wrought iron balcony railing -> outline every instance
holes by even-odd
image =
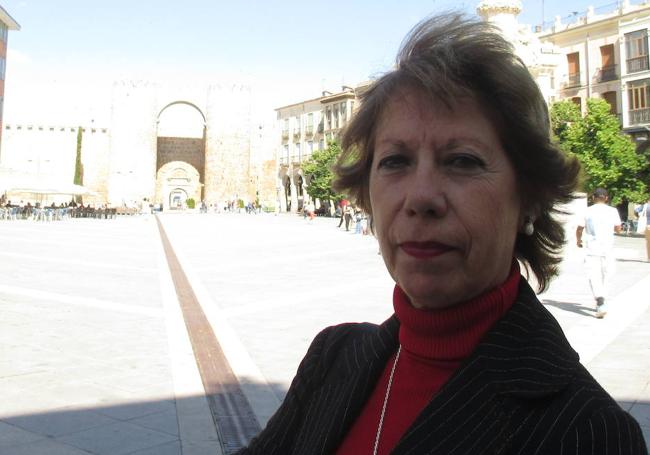
[[[631,73],[643,71],[649,69],[648,56],[643,56],[632,58],[627,59],[627,73]]]
[[[628,120],[630,125],[636,125],[650,123],[650,108],[645,108],[641,109],[636,109],[628,111]]]

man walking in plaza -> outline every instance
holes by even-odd
[[[639,224],[644,223],[646,228],[641,231],[636,232],[642,232],[645,234],[647,261],[650,262],[650,196],[645,204],[641,205],[638,210]]]
[[[596,302],[596,318],[603,318],[607,312],[606,301],[609,281],[615,270],[615,260],[613,253],[614,233],[621,232],[621,220],[618,211],[607,204],[609,197],[607,191],[602,188],[597,188],[593,194],[594,204],[586,209],[584,217],[579,220],[576,232],[577,247],[583,248],[583,232],[586,246],[585,265],[588,273],[590,285]]]

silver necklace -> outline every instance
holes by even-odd
[[[400,344],[394,361],[392,367],[385,395],[382,409],[378,426],[373,451],[373,455],[377,455],[382,428],[388,401],[390,394],[391,389],[395,371],[401,352],[401,344]]]

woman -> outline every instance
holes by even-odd
[[[396,69],[378,79],[364,95],[362,105],[343,136],[343,154],[338,165],[338,185],[370,215],[385,263],[396,284],[393,299],[395,314],[381,325],[345,324],[326,329],[316,337],[302,363],[281,407],[259,436],[241,454],[453,454],[508,453],[527,454],[604,453],[646,454],[640,426],[603,390],[580,363],[557,324],[519,272],[519,261],[534,274],[541,291],[556,273],[565,233],[554,217],[556,204],[570,201],[580,167],[550,144],[547,110],[541,94],[522,62],[513,55],[511,46],[488,25],[453,15],[424,21],[411,32],[399,54]]]

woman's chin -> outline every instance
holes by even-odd
[[[448,291],[431,287],[425,288],[420,288],[413,286],[407,286],[407,288],[400,286],[408,297],[411,304],[414,308],[425,310],[439,310],[453,306],[460,301],[458,297],[452,294],[450,295]]]

